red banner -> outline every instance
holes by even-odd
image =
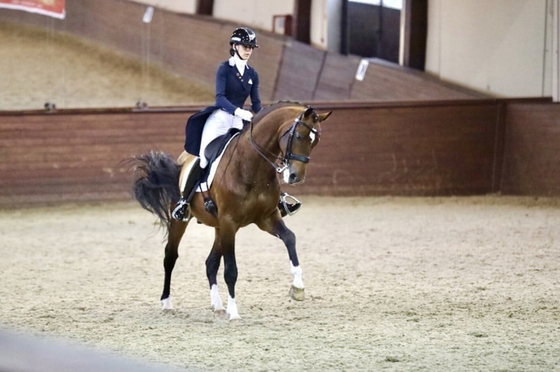
[[[0,8],[5,8],[12,9],[21,10],[29,12],[41,14],[53,17],[60,19],[64,19],[65,15],[65,0],[0,0]]]

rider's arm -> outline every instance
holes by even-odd
[[[251,106],[254,113],[258,112],[262,109],[262,105],[260,100],[259,85],[259,78],[257,72],[253,68],[253,76],[252,80],[253,82],[250,94],[251,101],[252,105]]]
[[[230,102],[226,97],[227,71],[227,63],[222,63],[218,68],[216,75],[216,105],[222,109],[233,115],[237,107]]]

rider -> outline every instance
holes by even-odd
[[[254,51],[258,46],[255,32],[248,27],[238,27],[233,32],[230,38],[230,52],[231,58],[219,65],[216,75],[216,100],[215,105],[207,108],[191,116],[187,122],[186,133],[185,150],[198,158],[188,174],[186,183],[181,192],[181,197],[172,212],[173,218],[183,221],[188,219],[188,206],[197,182],[208,162],[204,153],[207,146],[213,140],[233,128],[241,130],[243,126],[243,121],[251,121],[253,116],[252,112],[243,108],[244,103],[249,96],[251,97],[251,109],[256,113],[262,109],[259,94],[259,78],[256,70],[246,63]],[[283,191],[280,196],[279,207],[282,216],[294,214],[301,206],[300,202]],[[205,208],[212,213],[216,213],[216,208],[211,199],[205,199]],[[290,198],[294,203],[287,202],[286,198]]]

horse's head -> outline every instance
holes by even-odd
[[[308,107],[290,124],[288,128],[282,131],[279,140],[280,149],[283,151],[283,159],[284,167],[282,171],[283,181],[289,184],[295,184],[302,183],[305,179],[306,169],[309,162],[311,152],[315,146],[319,143],[321,132],[321,123],[329,117],[332,112],[317,114],[313,108]]]

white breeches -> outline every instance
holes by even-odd
[[[211,114],[207,120],[202,133],[200,150],[199,154],[200,160],[200,167],[203,168],[207,167],[208,162],[204,154],[206,148],[209,143],[216,138],[228,132],[232,128],[243,129],[243,123],[241,118],[234,116],[223,110],[217,109]]]

